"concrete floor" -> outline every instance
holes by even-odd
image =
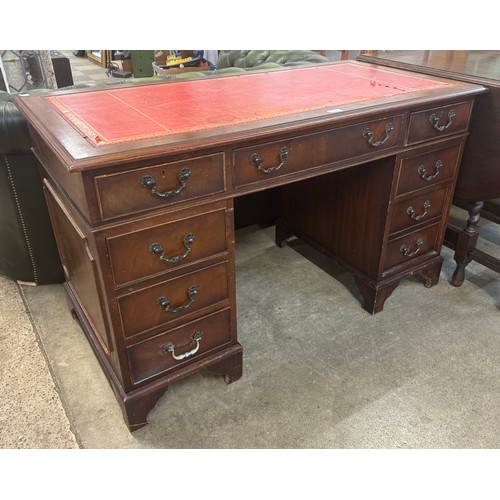
[[[4,278],[0,280],[2,383],[0,446],[6,448],[179,449],[306,448],[322,449],[371,448],[499,448],[500,382],[500,311],[496,308],[500,295],[499,275],[474,262],[468,266],[466,282],[458,289],[448,283],[454,268],[451,250],[443,248],[445,260],[439,284],[427,290],[418,278],[404,279],[388,300],[382,312],[372,317],[360,307],[360,297],[349,275],[297,240],[282,250],[274,245],[273,229],[253,226],[237,231],[237,283],[239,339],[244,348],[244,378],[228,386],[216,375],[201,373],[172,385],[149,415],[149,424],[133,433],[128,432],[111,389],[80,328],[68,310],[62,285],[22,286]],[[500,232],[493,224],[483,222],[481,246],[497,252],[500,247]]]
[[[26,286],[0,276],[0,449],[246,449],[449,448],[500,448],[499,416],[500,412],[500,282],[498,274],[474,262],[468,266],[465,283],[457,289],[448,283],[454,269],[453,252],[443,247],[444,263],[439,284],[427,290],[418,278],[404,280],[387,301],[382,312],[372,317],[360,307],[360,298],[350,275],[296,240],[283,250],[276,247],[272,228],[263,229],[253,226],[237,231],[238,338],[244,349],[244,374],[241,380],[227,386],[220,377],[203,372],[172,385],[149,415],[149,424],[133,433],[128,432],[111,389],[80,328],[68,311],[62,285]],[[71,59],[75,82],[107,77],[105,70],[64,51]],[[495,225],[482,220],[480,247],[500,257],[500,231]],[[454,208],[451,219],[462,227],[465,214]]]

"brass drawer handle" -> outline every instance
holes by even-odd
[[[188,168],[184,168],[180,170],[178,175],[179,179],[179,186],[178,188],[163,192],[159,192],[157,189],[157,182],[153,177],[149,175],[143,176],[141,182],[141,186],[145,188],[149,188],[152,194],[161,197],[166,198],[177,195],[185,188],[187,181],[191,174],[191,170]]]
[[[441,160],[437,160],[435,164],[435,170],[434,174],[430,175],[427,175],[427,173],[426,168],[422,165],[419,166],[417,170],[418,174],[419,174],[420,178],[426,181],[431,181],[435,179],[439,174],[440,169],[442,168],[443,164]]]
[[[373,140],[374,133],[372,132],[370,128],[366,128],[363,132],[363,137],[369,142],[367,143],[374,147],[378,147],[384,144],[389,138],[390,133],[394,130],[394,127],[392,123],[388,123],[385,128],[385,138],[380,140],[376,141]]]
[[[192,249],[190,245],[194,240],[194,235],[191,233],[189,233],[184,236],[183,240],[183,244],[185,248],[185,253],[171,257],[165,257],[165,253],[163,248],[160,243],[154,243],[150,245],[149,250],[151,253],[160,255],[159,260],[170,263],[175,263],[180,261],[186,258]]]
[[[431,206],[430,201],[426,200],[423,205],[424,210],[421,214],[417,215],[415,209],[411,206],[410,205],[407,209],[407,213],[413,220],[418,221],[422,220],[427,214],[428,210]]]
[[[196,294],[198,293],[198,288],[195,284],[187,290],[188,299],[186,303],[180,306],[176,307],[171,307],[169,299],[163,296],[158,298],[156,302],[160,307],[164,308],[166,312],[176,313],[184,311],[188,308],[194,303]]]
[[[170,352],[172,356],[175,360],[180,361],[192,356],[197,353],[200,347],[200,342],[203,336],[203,332],[199,331],[193,335],[193,340],[197,345],[191,350],[186,352],[179,355],[175,354],[175,348],[174,343],[170,342],[164,345],[162,349],[166,353]]]
[[[404,244],[400,246],[400,251],[404,256],[409,257],[413,257],[419,253],[421,245],[423,244],[423,239],[419,237],[416,241],[417,248],[413,251],[408,247]]]
[[[448,124],[439,126],[439,117],[435,114],[431,115],[429,120],[430,122],[437,131],[441,132],[449,128],[451,125],[456,114],[453,109],[448,112]]]
[[[279,156],[280,164],[275,167],[264,168],[263,163],[262,157],[257,153],[252,154],[250,158],[250,163],[258,168],[258,170],[266,174],[273,173],[281,169],[284,164],[287,157],[289,153],[289,147],[283,147],[280,151]]]

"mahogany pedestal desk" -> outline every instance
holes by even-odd
[[[477,226],[481,216],[500,225],[500,51],[388,51],[359,56],[360,60],[394,68],[398,68],[479,84],[487,88],[488,92],[477,98],[469,129],[470,135],[467,139],[454,195],[453,204],[469,211],[469,218],[465,227],[460,231],[452,226],[448,227],[445,236],[445,244],[456,251],[454,255],[457,266],[451,280],[453,286],[460,286],[464,280],[466,267],[472,259],[500,273],[500,260],[476,248],[479,233]]]
[[[66,91],[33,96],[17,96],[14,100],[27,119],[41,170],[49,208],[66,277],[65,286],[70,303],[113,388],[130,430],[146,425],[148,413],[171,383],[205,368],[223,375],[229,384],[242,375],[242,348],[237,339],[233,202],[236,197],[276,187],[280,203],[280,220],[276,222],[276,243],[282,247],[291,235],[299,236],[346,267],[355,278],[367,311],[377,313],[402,278],[419,273],[428,287],[438,282],[442,261],[440,253],[454,186],[475,96],[485,90],[481,86],[379,68],[356,62],[342,62],[297,69],[128,86]]]

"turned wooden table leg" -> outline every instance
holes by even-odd
[[[479,201],[474,203],[468,211],[469,213],[469,218],[466,226],[459,234],[457,240],[454,257],[457,266],[450,281],[453,286],[461,286],[465,278],[465,269],[472,259],[471,253],[476,246],[479,234],[477,228],[480,218],[480,213],[484,205],[483,201]]]

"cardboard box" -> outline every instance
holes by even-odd
[[[125,71],[133,72],[133,68],[132,59],[125,59],[121,61],[121,63],[122,69]]]
[[[169,50],[155,50],[154,53],[154,63],[158,65],[164,65],[166,64],[167,56],[171,54]]]

